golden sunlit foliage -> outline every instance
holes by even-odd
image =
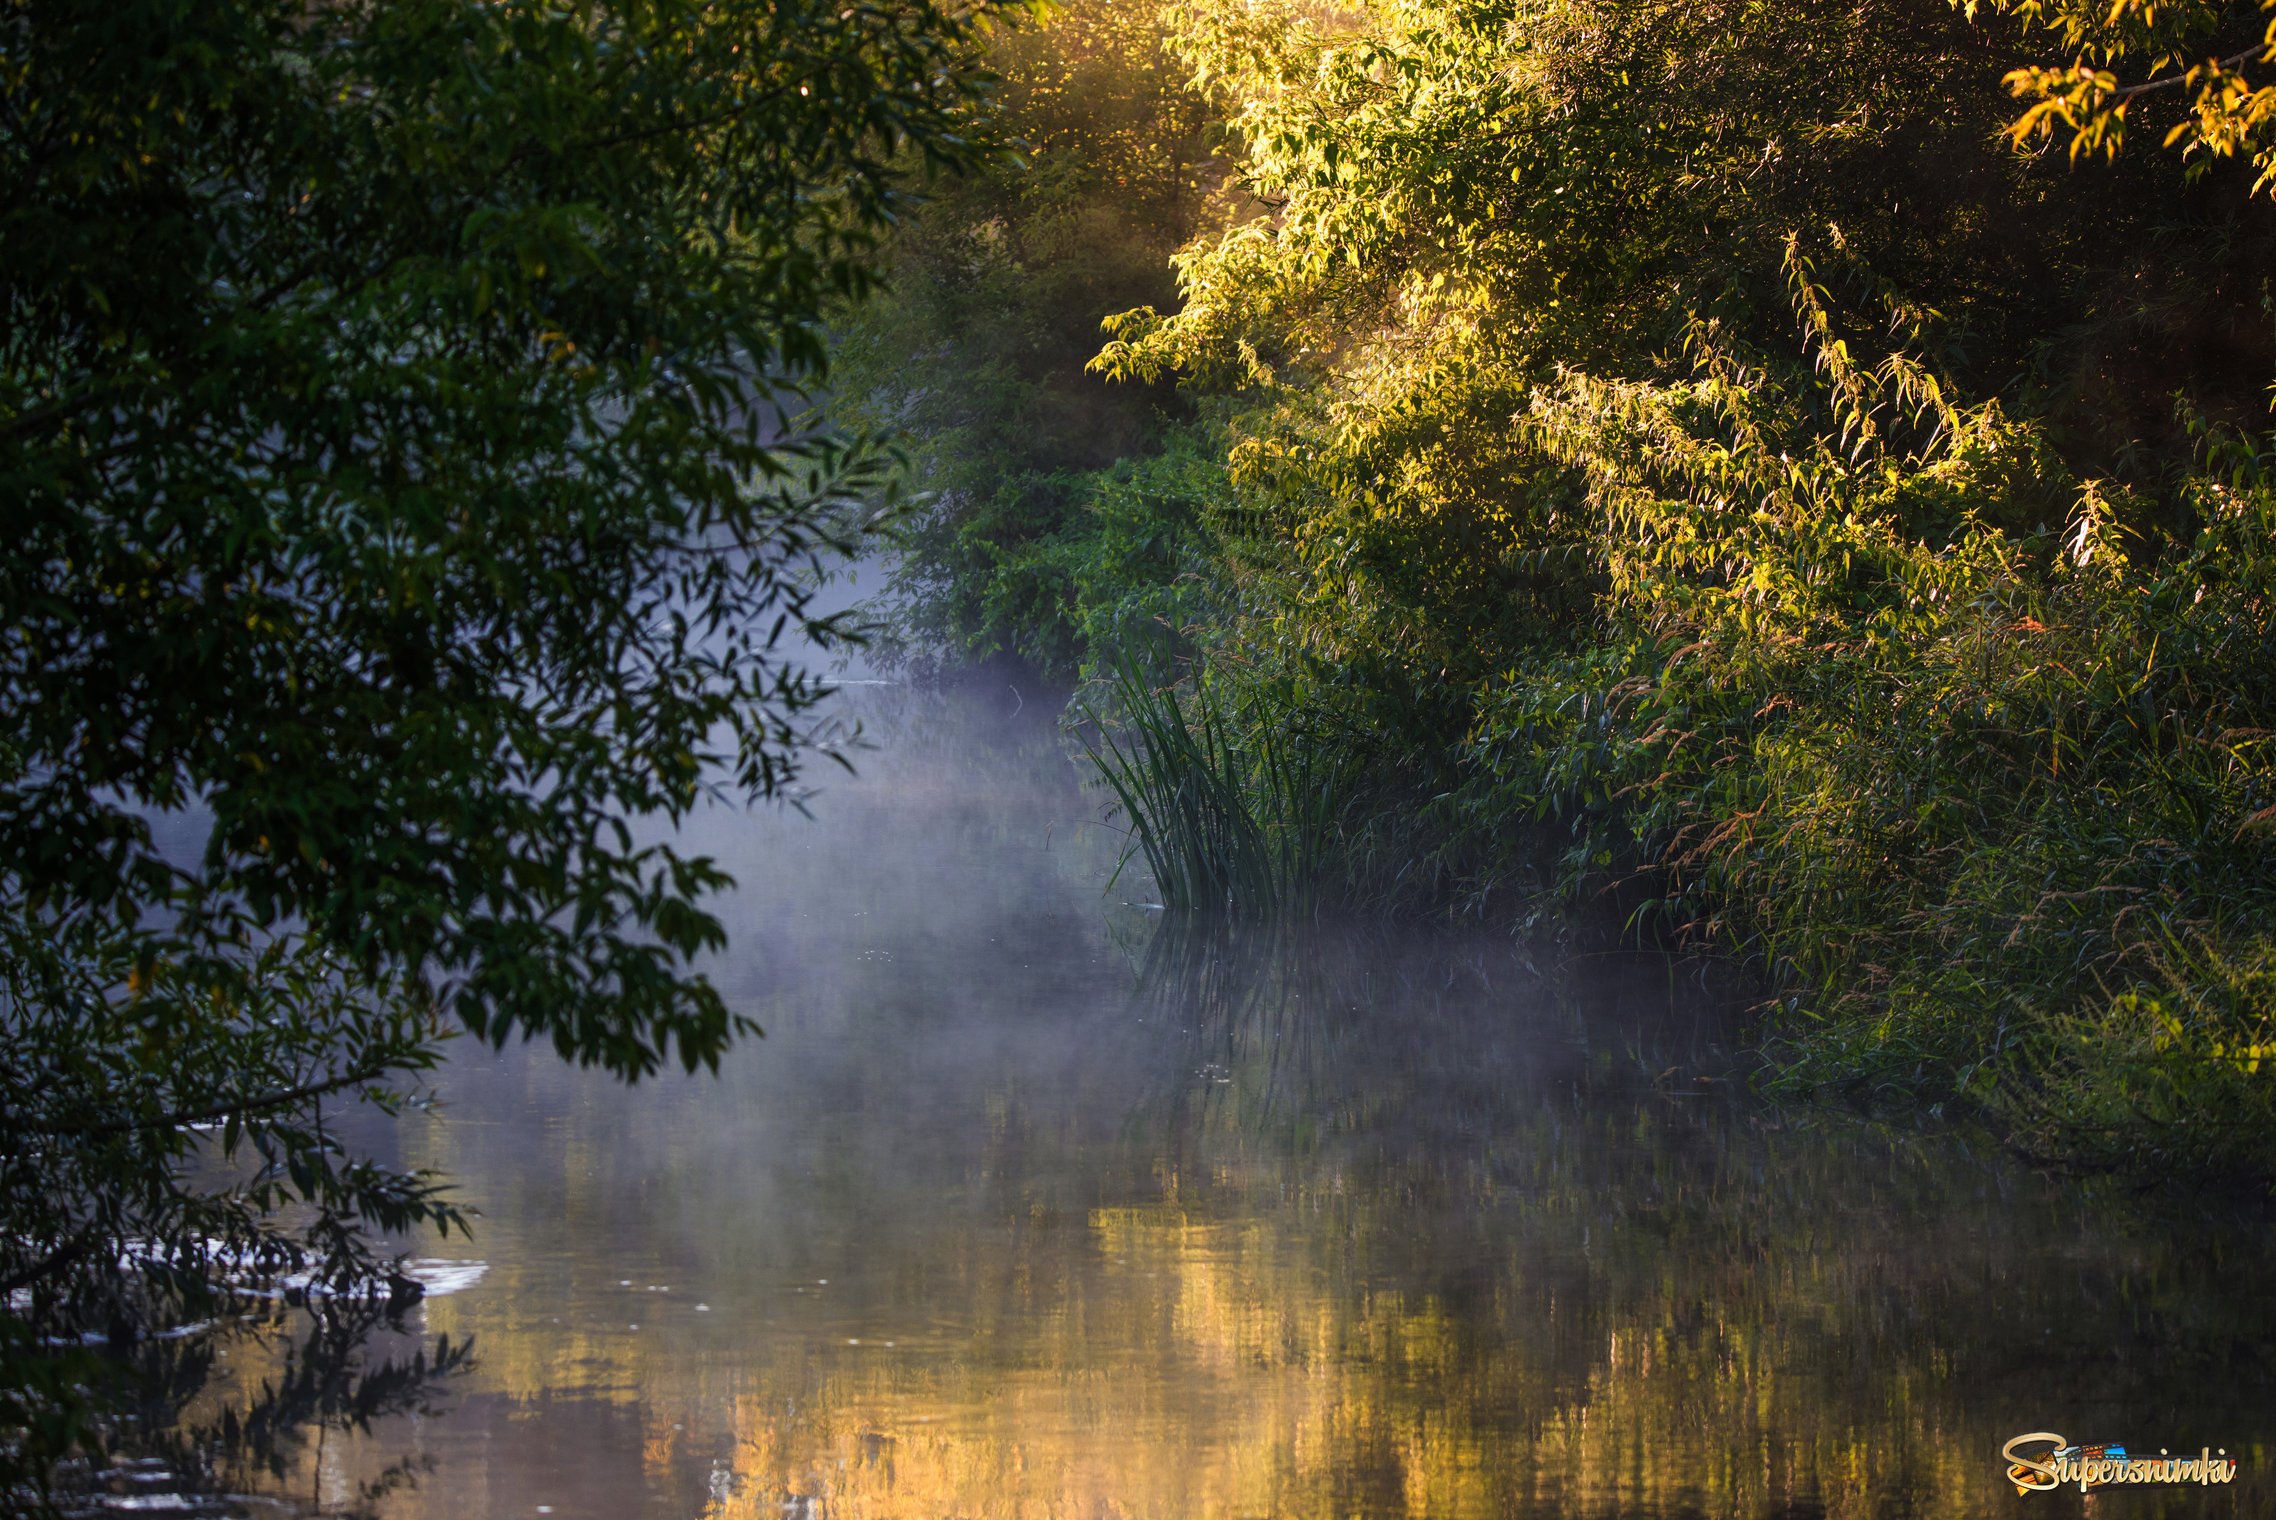
[[[2260,193],[2256,69],[2267,18],[2234,6],[1955,6],[1936,0],[1640,6],[1609,0],[1396,0],[1341,10],[1199,1],[1175,8],[1172,46],[1224,124],[1232,175],[1214,217],[1177,255],[1178,295],[1115,315],[1093,369],[1138,384],[1179,378],[1210,426],[1227,487],[1203,509],[1209,599],[1183,632],[1218,668],[1186,691],[1340,747],[1341,792],[1290,810],[1261,761],[1246,773],[1258,816],[1316,819],[1303,847],[1353,896],[1527,917],[1547,894],[1617,904],[1626,930],[1743,954],[1780,994],[1772,1034],[1796,1039],[1790,1079],[1997,1106],[2040,1146],[2101,1160],[2265,1167],[2276,1088],[2236,1052],[2263,1045],[2260,976],[2276,905],[2260,842],[2276,782],[2258,735],[2273,725],[2268,400],[2276,369],[2276,203]],[[2075,64],[2175,81],[2131,96],[2060,73]],[[2172,138],[2118,152],[2122,106]],[[2226,61],[2181,80],[2202,45]]]
[[[2025,65],[2006,76],[2011,90],[2031,104],[2007,129],[2020,142],[2068,137],[2068,153],[2116,156],[2124,144],[2129,117],[2158,104],[2185,113],[2165,130],[2163,146],[2210,157],[2247,159],[2256,168],[2255,193],[2276,186],[2276,89],[2265,69],[2276,62],[2276,21],[2259,20],[2271,7],[2189,0],[2117,0],[2108,6],[2076,0],[1965,0],[1966,9],[2026,17],[2056,36],[2067,63]]]

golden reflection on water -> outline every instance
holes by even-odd
[[[473,1247],[491,1266],[477,1286],[423,1306],[425,1331],[473,1340],[478,1365],[419,1416],[305,1452],[283,1487],[340,1508],[399,1457],[432,1466],[377,1507],[404,1520],[480,1515],[758,1517],[1957,1516],[2017,1513],[1995,1454],[2022,1430],[2242,1455],[2234,1489],[2111,1495],[2129,1513],[2258,1513],[2269,1507],[2269,1318],[2258,1289],[2263,1233],[2036,1176],[1953,1135],[1776,1111],[1747,1097],[1702,1006],[1646,966],[1537,974],[1508,945],[1175,932],[1094,896],[1112,845],[1066,828],[1090,803],[1068,794],[1047,733],[993,750],[952,736],[854,806],[717,846],[745,882],[738,926],[753,958],[720,978],[771,1030],[714,1080],[666,1081],[630,1093],[519,1052],[460,1060],[444,1115],[400,1128],[402,1159],[452,1172],[485,1216]],[[2029,1514],[2081,1514],[2077,1494],[2026,1500]]]

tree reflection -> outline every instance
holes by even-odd
[[[111,1413],[100,1432],[110,1452],[109,1462],[67,1464],[57,1473],[55,1503],[64,1514],[110,1514],[124,1498],[175,1513],[242,1513],[238,1497],[250,1489],[271,1493],[329,1440],[370,1434],[389,1416],[439,1413],[446,1385],[474,1369],[471,1340],[413,1330],[401,1302],[294,1294],[295,1302],[249,1299],[236,1317],[189,1335],[145,1340],[103,1362],[101,1391]],[[416,1479],[420,1463],[407,1458],[372,1466],[367,1462],[346,1494],[309,1494],[310,1509],[359,1515]]]

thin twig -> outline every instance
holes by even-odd
[[[2200,71],[2193,69],[2185,73],[2118,89],[2112,92],[2112,98],[2121,99],[2185,83],[2196,77]],[[2264,54],[2268,44],[2258,44],[2226,59],[2213,61],[2212,68],[2215,74],[2224,73],[2252,59],[2257,54]]]
[[[173,1128],[251,1111],[279,1107],[311,1097],[318,1097],[372,1080],[385,1073],[392,1063],[378,1062],[346,1074],[258,1096],[134,1120],[119,1120],[91,1126],[57,1125],[29,1128],[23,1133],[94,1138],[153,1129]]]

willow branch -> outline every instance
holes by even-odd
[[[28,1128],[24,1133],[92,1138],[181,1126],[262,1110],[272,1109],[368,1082],[384,1074],[393,1063],[379,1060],[351,1072],[254,1097],[230,1100],[200,1108],[184,1110],[138,1119],[112,1121],[95,1125],[55,1125]]]
[[[2199,71],[2194,69],[2189,72],[2118,89],[2113,92],[2113,98],[2122,99],[2186,83],[2197,77]],[[2224,73],[2266,52],[2268,44],[2257,44],[2228,58],[2214,61],[2211,66],[2214,73]]]

